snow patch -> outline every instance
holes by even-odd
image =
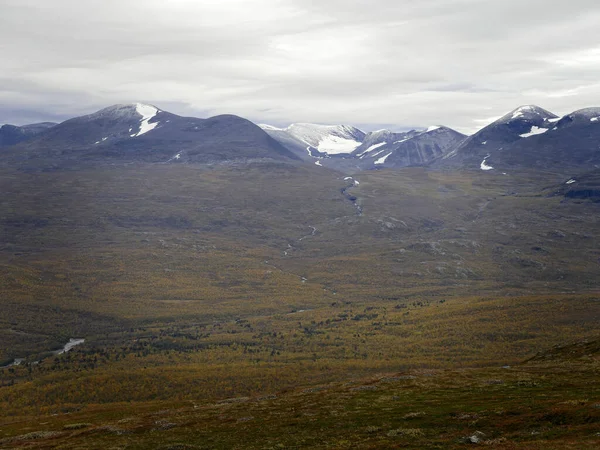
[[[302,141],[307,145],[317,149],[322,153],[337,154],[351,153],[362,144],[365,133],[358,129],[353,127],[342,125],[323,125],[304,123],[297,123],[291,125],[283,130],[293,137]]]
[[[522,106],[518,108],[514,111],[511,119],[515,119],[519,117],[523,117],[524,115],[523,113],[526,111],[534,111],[534,109],[532,106],[528,105],[524,106]]]
[[[133,137],[137,137],[146,133],[154,129],[158,124],[158,122],[153,123],[149,123],[150,120],[155,117],[159,110],[152,106],[138,103],[136,106],[136,112],[142,116],[139,132],[130,136]]]
[[[487,165],[486,160],[491,156],[488,154],[481,163],[480,166],[481,170],[486,171],[492,170],[495,169],[491,166]]]
[[[384,150],[381,150],[372,155],[368,155],[372,158],[375,158],[386,151],[386,149],[382,149]]]
[[[374,164],[379,165],[385,163],[386,159],[393,153],[391,152],[386,155],[380,158],[374,162]]]
[[[315,164],[315,165],[323,167],[322,166],[322,165],[320,161],[316,161]]]
[[[430,126],[430,128],[429,126],[425,132],[427,133],[428,132],[434,131],[442,127],[438,126]]]
[[[277,127],[266,124],[258,124],[259,127],[264,130],[277,131],[281,131],[282,129]]]
[[[565,183],[565,184],[569,185],[577,182],[576,181],[575,179],[571,179],[569,180]]]
[[[480,144],[485,145],[487,144],[487,141],[484,141]]]
[[[523,138],[531,137],[532,136],[542,134],[548,131],[548,129],[546,128],[541,128],[536,126],[532,126],[530,132],[523,134],[519,135]]]
[[[382,142],[382,143],[375,144],[371,146],[356,156],[359,156],[361,158],[368,155],[366,155],[366,154],[378,148],[387,144],[386,142]]]
[[[598,122],[600,119],[600,117],[594,117],[589,120],[592,122]]]

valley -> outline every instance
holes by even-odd
[[[598,334],[600,266],[600,204],[597,199],[600,172],[592,164],[537,167],[523,162],[502,169],[480,170],[481,154],[459,168],[436,159],[427,164],[350,171],[353,156],[340,157],[341,167],[329,166],[337,157],[320,156],[323,167],[297,155],[250,123],[227,116],[224,122],[252,137],[251,145],[234,134],[219,138],[220,119],[192,122],[161,111],[168,130],[127,109],[127,123],[110,122],[110,128],[129,135],[88,145],[80,119],[34,139],[4,148],[0,171],[2,240],[0,250],[0,342],[0,448],[462,448],[473,440],[498,448],[595,448],[598,444]],[[145,123],[147,144],[134,142],[131,120]],[[85,137],[85,147],[60,147],[54,139],[72,139],[73,134]],[[239,157],[210,157],[221,148],[244,149]],[[206,142],[200,130],[188,141],[189,124],[214,131]],[[418,133],[411,139],[424,139],[437,129]],[[106,128],[107,124],[91,116],[95,127]],[[59,353],[69,341],[74,347]]]

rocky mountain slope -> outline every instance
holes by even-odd
[[[0,127],[0,147],[12,146],[24,141],[34,138],[37,135],[51,128],[56,125],[56,123],[50,122],[42,122],[44,123],[39,123],[21,126],[18,126],[7,124]]]
[[[178,116],[150,105],[137,103],[111,106],[89,115],[71,119],[58,125],[46,123],[18,127],[7,125],[0,128],[0,144],[3,148],[1,163],[31,170],[47,169],[93,162],[216,163],[235,160],[265,158],[302,161],[350,174],[373,169],[396,169],[409,166],[429,166],[440,169],[462,169],[506,172],[517,170],[548,170],[571,176],[600,166],[600,108],[588,108],[576,111],[561,118],[542,108],[532,105],[521,106],[468,137],[445,126],[432,126],[427,129],[396,132],[384,129],[366,133],[353,126],[297,123],[284,128],[256,124],[231,114],[204,119]]]
[[[30,140],[6,149],[3,161],[29,168],[58,167],[86,162],[128,161],[133,162],[181,162],[204,163],[249,158],[299,159],[295,155],[269,136],[256,125],[245,119],[232,115],[224,115],[205,119],[181,117],[150,105],[138,104],[115,105],[86,116],[74,118],[53,127]]]
[[[382,168],[397,168],[427,164],[435,159],[444,155],[449,150],[464,140],[466,136],[449,128],[440,126],[433,126],[422,132],[412,131],[405,133],[392,133],[385,135],[385,139],[366,148],[359,148],[353,155],[361,159],[360,166],[365,169]]]
[[[302,124],[293,124],[283,129],[265,125],[260,126],[275,139],[306,161],[311,161],[320,166],[352,171],[388,167],[395,168],[425,164],[444,154],[464,139],[465,136],[446,127],[435,126],[423,131],[393,132],[385,129],[367,133],[347,125],[330,125]]]
[[[504,116],[466,139],[447,154],[436,160],[432,165],[439,168],[460,168],[503,171],[518,170],[548,170],[562,172],[567,174],[600,166],[600,108],[588,108],[576,111],[561,118],[537,106],[522,106]]]

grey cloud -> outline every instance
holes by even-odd
[[[475,131],[486,118],[499,116],[520,104],[535,103],[560,115],[585,106],[600,105],[600,38],[596,38],[600,7],[597,1],[577,0],[550,4],[540,0],[434,0],[408,1],[324,0],[215,0],[201,2],[190,0],[87,0],[0,0],[0,122],[20,122],[84,114],[116,102],[145,101],[179,114],[203,116],[231,112],[258,122],[282,124],[298,121],[359,124],[368,129],[387,124],[396,130],[441,123],[465,132]]]

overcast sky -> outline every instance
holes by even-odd
[[[286,125],[292,122],[340,123],[358,125],[367,130],[385,127],[400,129],[442,124],[470,133],[521,104],[536,104],[561,115],[586,106],[600,106],[600,0],[369,0],[0,0],[0,123],[22,124],[43,120],[60,120],[94,111],[114,103],[147,102],[173,113],[203,117],[230,112],[260,123]]]

